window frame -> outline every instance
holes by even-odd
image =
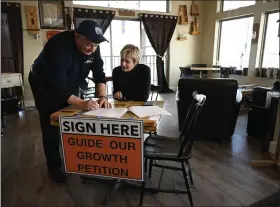
[[[219,21],[218,32],[217,50],[217,52],[214,65],[216,65],[216,64],[218,61],[220,66],[220,52],[221,40],[222,28],[222,24],[223,22],[235,20],[240,19],[251,17],[255,18],[254,17],[254,14],[247,14],[245,15],[234,17],[223,19],[217,20]],[[250,61],[250,56],[249,58],[249,63]],[[251,51],[251,48],[250,49]]]
[[[128,9],[131,10],[138,12],[141,12],[146,11],[160,13],[169,13],[170,11],[170,0],[164,0],[166,2],[166,8],[164,12],[163,11],[159,11],[143,10],[139,9],[141,8],[133,9]],[[108,6],[104,7],[105,6],[98,6],[90,5],[78,4],[74,3],[74,1],[72,0],[72,5],[78,7],[99,7],[109,9],[124,9],[126,8],[121,8],[111,7],[110,8],[109,3]],[[140,1],[142,0],[137,0]],[[77,1],[79,0],[75,0]],[[162,0],[160,0],[162,1],[164,1]]]
[[[280,13],[280,10],[273,10],[271,11],[265,12],[265,16],[264,23],[263,32],[261,44],[260,56],[257,67],[258,67],[262,68],[263,66],[263,61],[264,55],[265,45],[267,33],[268,23],[268,18],[270,14],[279,13]]]
[[[224,4],[225,0],[222,0],[220,4],[220,12],[225,12],[232,11],[238,9],[247,7],[251,6],[255,6],[257,1],[258,0],[255,0],[255,4],[250,5],[236,8],[235,9],[227,10],[224,11]]]
[[[111,21],[117,20],[132,21],[138,22],[140,25],[140,44],[141,58],[144,54],[142,50],[143,46],[143,42],[142,40],[143,38],[143,34],[144,36],[142,29],[142,23],[140,18],[136,18],[130,19],[131,18],[113,17],[115,18]],[[168,84],[169,82],[170,63],[170,47],[168,47],[166,51],[165,56],[166,58],[164,63],[165,67],[165,72],[164,70],[166,77]],[[111,23],[107,31],[110,32],[110,51],[111,61],[110,59],[111,71],[113,68],[113,44],[112,37],[113,33],[111,25]]]

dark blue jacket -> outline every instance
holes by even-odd
[[[32,71],[30,75],[29,80],[33,93],[37,109],[38,108],[52,110],[57,110],[67,105],[67,100],[72,94],[76,95],[79,87],[85,80],[88,75],[90,70],[92,70],[94,81],[95,79],[95,84],[102,83],[106,83],[105,74],[103,71],[103,60],[101,59],[100,48],[98,47],[94,54],[87,56],[82,54],[77,48],[73,31],[65,31],[56,35],[49,39],[44,48],[38,57],[34,62]]]

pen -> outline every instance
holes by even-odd
[[[61,110],[61,112],[67,112],[65,113],[69,112],[71,113],[74,112],[76,111],[68,110]]]

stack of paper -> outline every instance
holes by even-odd
[[[169,112],[162,108],[157,106],[132,106],[127,109],[136,115],[140,118],[145,117],[155,116],[162,115],[172,115]]]
[[[132,106],[128,108],[106,108],[108,109],[102,108],[94,110],[84,113],[84,115],[88,115],[100,117],[120,118],[128,111],[132,112],[133,113],[140,118],[147,117],[157,116],[164,115],[171,115],[169,112],[164,109],[157,106]]]
[[[102,108],[94,110],[84,113],[84,115],[88,115],[95,116],[100,117],[98,116],[105,117],[116,118],[120,118],[129,110],[126,108]]]

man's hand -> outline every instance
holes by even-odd
[[[118,91],[114,94],[114,98],[120,100],[123,98],[122,93],[123,92]]]
[[[71,95],[68,100],[68,103],[77,107],[83,110],[90,111],[88,110],[93,110],[99,108],[99,106],[98,102],[90,100],[83,100],[78,97],[74,95]]]
[[[97,101],[101,109],[103,106],[103,108],[107,108],[111,107],[110,103],[109,103],[107,98],[105,97],[100,97]]]
[[[99,103],[97,101],[87,100],[82,100],[84,101],[80,102],[79,107],[84,110],[88,111],[98,109],[99,107]]]

